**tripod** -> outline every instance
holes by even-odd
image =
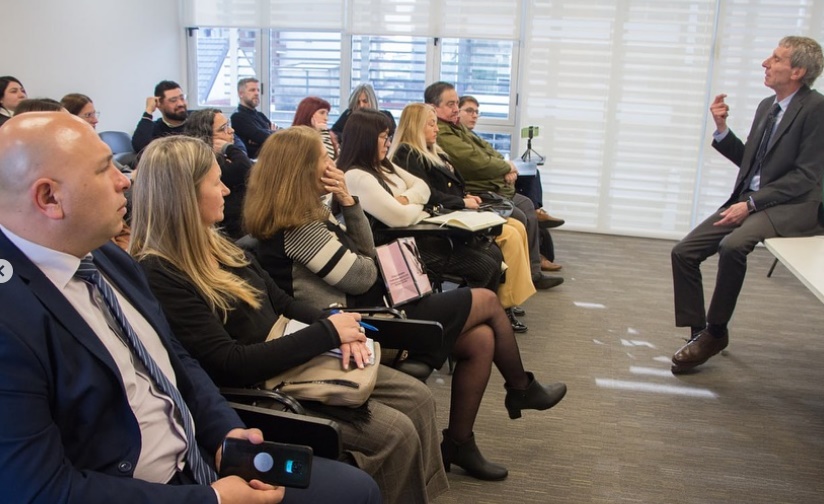
[[[531,162],[533,154],[537,158],[536,165],[539,166],[543,166],[546,160],[547,159],[536,151],[532,149],[533,130],[530,126],[527,141],[527,148],[525,152],[521,155],[521,160],[525,162]]]

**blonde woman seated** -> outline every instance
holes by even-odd
[[[252,386],[338,346],[344,352],[343,367],[348,366],[350,352],[359,364],[369,355],[358,321],[359,315],[342,313],[323,318],[322,311],[307,303],[299,302],[285,294],[253,260],[214,228],[223,219],[224,197],[230,192],[220,179],[221,172],[211,148],[198,139],[176,136],[155,140],[144,151],[137,172],[134,192],[132,254],[139,260],[176,336],[219,386]],[[420,382],[389,367],[380,366],[376,388],[364,408],[368,408],[366,419],[346,421],[353,409],[331,407],[315,408],[315,414],[334,418],[341,424],[343,445],[352,462],[376,479],[385,503],[426,502],[449,488],[438,451],[434,400],[428,388]],[[265,341],[280,314],[307,323],[309,327],[277,339]]]
[[[438,132],[437,117],[433,106],[422,103],[411,103],[404,108],[398,129],[388,155],[393,163],[425,181],[431,190],[428,205],[440,205],[449,210],[479,209],[480,198],[467,194],[463,178],[450,164],[448,157],[436,143]],[[511,308],[522,303],[536,292],[531,277],[526,231],[522,223],[509,217],[501,233],[495,240],[502,251],[504,260],[508,267],[505,280],[497,289],[498,296],[506,310],[515,331],[526,332],[526,326],[520,323],[511,312]]]
[[[318,133],[309,128],[293,127],[270,136],[264,145],[249,181],[244,209],[244,227],[258,240],[257,255],[261,264],[285,291],[320,308],[336,302],[352,307],[374,306],[385,293],[375,260],[375,248],[369,225],[358,201],[349,193],[344,175],[327,156]],[[563,398],[567,388],[561,382],[545,387],[524,370],[514,333],[494,292],[484,289],[462,288],[432,295],[403,306],[409,318],[435,320],[444,325],[444,348],[430,354],[413,354],[409,357],[438,369],[450,354],[457,360],[452,382],[449,422],[440,448],[447,471],[454,463],[478,479],[499,480],[507,476],[506,468],[488,461],[481,455],[474,440],[473,425],[494,363],[505,379],[507,392],[505,404],[511,418],[520,417],[523,409],[548,410]],[[325,193],[332,193],[334,200],[341,206],[347,229],[341,227],[320,199]]]

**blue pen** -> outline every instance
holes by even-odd
[[[359,325],[365,329],[375,332],[379,332],[379,329],[372,325],[361,321],[358,321]],[[342,313],[341,310],[333,310],[331,313],[333,314]]]
[[[360,321],[359,320],[359,325],[364,328],[371,331],[375,332],[379,332],[378,328],[367,323]]]

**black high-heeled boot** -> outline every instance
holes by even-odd
[[[527,332],[528,328],[525,324],[520,321],[515,315],[513,308],[509,308],[505,310],[505,311],[511,324],[512,328],[515,333],[522,333]]]
[[[481,480],[496,481],[505,479],[508,475],[508,470],[503,466],[487,461],[480,452],[475,442],[474,432],[467,441],[459,444],[449,437],[448,430],[443,430],[443,440],[441,447],[442,458],[446,472],[450,472],[452,463],[462,468],[471,476]]]
[[[535,380],[533,373],[527,372],[529,379],[529,384],[526,389],[520,390],[504,385],[507,392],[505,400],[505,406],[511,419],[521,418],[521,410],[526,409],[545,410],[551,408],[563,399],[567,390],[565,383],[555,383],[545,387]]]

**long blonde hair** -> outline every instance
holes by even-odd
[[[436,143],[429,147],[426,142],[425,129],[428,120],[433,116],[437,118],[434,106],[424,103],[410,103],[404,107],[399,124],[387,157],[392,160],[400,145],[406,144],[412,152],[425,159],[434,166],[444,166],[444,162],[439,155],[445,153]]]
[[[216,161],[211,149],[201,140],[183,136],[170,136],[153,141],[145,150],[137,167],[133,193],[132,239],[129,252],[139,261],[154,256],[165,259],[185,274],[207,301],[214,312],[225,320],[236,301],[242,301],[256,309],[260,307],[261,293],[238,276],[221,268],[220,264],[230,267],[242,267],[249,264],[242,250],[220,234],[214,227],[204,228],[198,205],[198,189]]]
[[[328,210],[323,204],[318,193],[319,185],[317,169],[321,157],[326,155],[319,132],[308,126],[293,126],[271,135],[262,146],[256,164],[249,177],[243,208],[244,229],[255,238],[262,239],[270,238],[279,231],[297,227],[319,220],[325,220],[328,216]]]

